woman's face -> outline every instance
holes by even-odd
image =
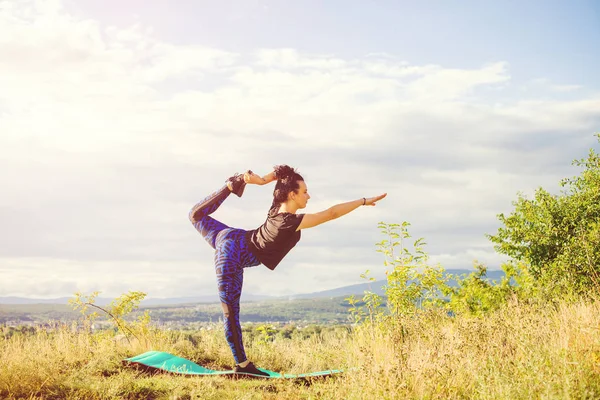
[[[291,194],[292,198],[297,204],[299,209],[302,209],[306,207],[307,203],[310,198],[310,196],[308,192],[307,187],[304,181],[298,181],[299,187],[299,189]]]

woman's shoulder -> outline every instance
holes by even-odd
[[[287,212],[277,212],[279,213],[269,214],[268,218],[274,223],[281,225],[286,225],[293,224],[297,221],[303,217],[303,214],[299,214]]]
[[[294,216],[296,214],[294,214],[287,212],[274,212],[268,214],[268,218],[276,220],[284,220]]]
[[[292,213],[285,211],[283,212],[269,213],[269,217],[289,218],[292,217],[292,218],[300,216],[304,214]]]

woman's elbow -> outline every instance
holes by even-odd
[[[329,209],[327,214],[326,217],[327,218],[326,220],[328,221],[339,218],[341,215],[332,208],[333,209]]]

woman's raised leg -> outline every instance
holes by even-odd
[[[228,226],[208,216],[216,211],[223,202],[232,192],[241,197],[245,187],[244,177],[237,174],[228,179],[227,184],[198,203],[189,211],[189,218],[194,226],[211,246],[215,249],[215,239],[217,234],[224,229],[228,228]]]
[[[216,211],[223,201],[232,193],[226,184],[222,188],[208,196],[192,208],[189,213],[189,218],[194,226],[211,246],[211,247],[215,248],[215,240],[218,233],[224,229],[228,228],[228,226],[209,216],[211,214]]]

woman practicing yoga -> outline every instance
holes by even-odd
[[[215,266],[220,300],[223,310],[226,339],[232,351],[236,363],[235,372],[269,376],[253,365],[246,357],[242,340],[242,333],[239,319],[240,303],[244,269],[262,264],[273,270],[300,239],[302,229],[310,228],[345,215],[361,206],[374,206],[376,202],[384,198],[386,194],[339,204],[314,214],[297,214],[297,210],[305,208],[310,197],[304,179],[292,168],[286,165],[280,165],[275,167],[273,172],[261,177],[249,171],[242,175],[237,174],[227,180],[226,185],[194,206],[190,212],[189,217],[194,226],[215,250]],[[273,202],[265,222],[259,228],[249,231],[229,227],[209,216],[215,211],[232,192],[241,198],[247,184],[263,185],[277,180],[273,195]]]

